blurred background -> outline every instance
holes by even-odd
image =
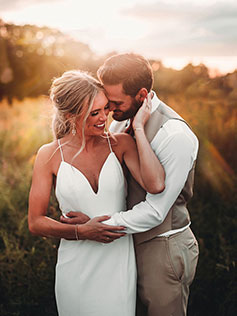
[[[150,60],[155,76],[154,89],[162,100],[172,107],[189,122],[200,141],[200,148],[196,171],[194,197],[189,205],[193,229],[200,245],[200,257],[195,280],[192,284],[188,310],[188,316],[237,316],[236,301],[236,256],[237,152],[237,4],[231,0],[181,1],[163,0],[157,1],[121,0],[116,2],[105,0],[96,1],[54,0],[12,0],[6,1],[0,0],[0,316],[57,315],[54,296],[54,268],[56,260],[58,240],[34,237],[29,234],[27,224],[28,197],[34,160],[39,146],[52,140],[51,125],[52,107],[48,99],[48,91],[53,78],[70,69],[83,69],[96,75],[96,71],[106,58],[114,53],[131,51],[142,54]],[[49,216],[59,219],[59,211],[53,192],[48,210]]]

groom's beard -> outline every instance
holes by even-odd
[[[134,117],[142,104],[142,102],[138,102],[134,99],[131,104],[128,110],[124,111],[117,109],[114,110],[112,115],[113,119],[117,121],[121,121]]]

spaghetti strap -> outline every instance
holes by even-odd
[[[60,141],[60,139],[58,139],[58,143],[61,155],[62,162],[63,161],[64,161],[63,153],[62,148]]]
[[[107,134],[108,145],[109,143],[110,152],[113,152],[112,147],[110,141],[109,134],[107,131],[106,136]]]

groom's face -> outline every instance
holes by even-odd
[[[134,117],[141,105],[141,102],[137,102],[136,97],[131,97],[131,96],[124,93],[122,84],[118,84],[116,85],[104,85],[105,91],[106,91],[106,95],[109,100],[110,107],[110,111],[113,111],[112,118],[118,121],[121,121]]]

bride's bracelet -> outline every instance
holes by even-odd
[[[77,230],[78,224],[76,224],[75,227],[75,234],[77,242],[79,239],[78,228]]]
[[[143,131],[145,130],[141,127],[136,127],[138,128],[134,128],[134,131],[140,131],[138,130]]]

